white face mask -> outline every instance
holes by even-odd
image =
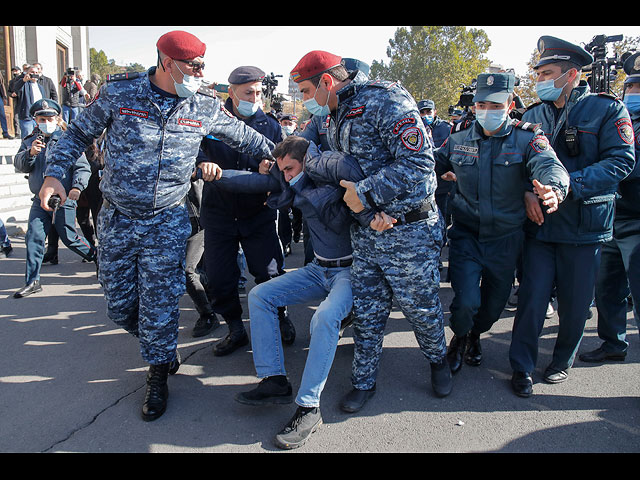
[[[45,121],[43,122],[39,122],[38,125],[39,130],[46,136],[50,136],[52,134],[56,131],[58,127],[57,122],[51,122]]]
[[[174,85],[178,96],[185,98],[189,97],[195,94],[201,86],[201,80],[197,77],[184,74],[175,61],[174,60],[174,64],[179,71],[183,74],[183,79],[182,83],[177,83],[175,79],[170,72],[171,77],[174,81]]]

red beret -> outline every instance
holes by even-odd
[[[187,60],[203,56],[207,46],[195,36],[187,32],[177,30],[166,33],[159,38],[156,45],[159,50],[171,58],[179,60]]]
[[[291,72],[291,77],[295,83],[299,83],[341,64],[342,58],[339,56],[324,51],[316,50],[308,53],[301,59]]]

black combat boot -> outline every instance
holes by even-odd
[[[216,356],[223,356],[231,354],[237,349],[249,344],[249,339],[245,329],[244,328],[241,318],[232,319],[224,318],[229,328],[229,334],[221,341],[216,344],[213,348],[213,354]]]
[[[157,419],[165,412],[167,403],[168,393],[167,379],[171,363],[156,365],[150,365],[147,375],[147,386],[144,403],[142,409],[142,418],[146,421],[152,421]]]
[[[468,334],[463,336],[458,336],[454,335],[448,347],[446,356],[451,370],[451,373],[455,374],[459,371],[462,365],[463,358],[467,347],[468,339]]]
[[[482,349],[480,343],[480,335],[470,332],[468,336],[467,347],[464,358],[467,365],[474,366],[479,366],[482,361]]]

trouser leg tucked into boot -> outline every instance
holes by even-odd
[[[142,418],[146,421],[152,421],[158,418],[165,412],[167,403],[168,393],[167,379],[171,363],[156,365],[150,365],[147,375],[145,400],[142,409]]]

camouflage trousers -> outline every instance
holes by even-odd
[[[413,330],[420,349],[429,362],[440,362],[446,353],[446,345],[443,314],[439,296],[440,273],[437,266],[443,244],[444,224],[438,213],[433,216],[417,222],[398,226],[384,232],[380,232],[358,226],[352,227],[353,261],[351,268],[354,314],[353,336],[354,340],[354,355],[352,367],[352,386],[357,389],[371,389],[375,384],[381,355],[385,329],[394,297]]]
[[[186,241],[192,230],[185,204],[162,211],[149,219],[136,219],[128,217],[112,206],[102,206],[98,220],[98,238],[99,280],[103,288],[107,304],[107,313],[110,319],[128,332],[139,338],[141,357],[150,364],[162,364],[174,361],[176,354],[179,320],[179,300],[186,290],[185,271]]]

